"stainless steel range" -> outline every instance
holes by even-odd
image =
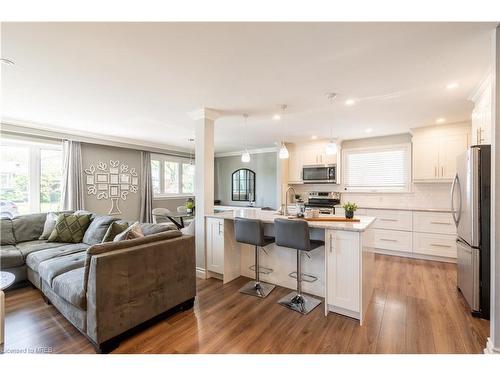
[[[340,193],[334,192],[310,192],[309,194],[307,203],[304,206],[307,208],[312,208],[319,209],[321,214],[331,214],[331,215],[335,214],[335,208],[334,206],[340,204]]]

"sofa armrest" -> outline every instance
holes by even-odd
[[[174,238],[140,244],[93,255],[90,259],[87,287],[87,335],[97,344],[113,338],[142,323],[147,321],[172,308],[195,297],[196,293],[195,252],[194,236],[182,236]]]

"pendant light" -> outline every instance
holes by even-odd
[[[245,163],[249,163],[251,159],[250,154],[248,151],[247,147],[245,145],[245,149],[241,156],[241,162]],[[244,120],[244,128],[246,128],[247,122],[248,114],[243,114]]]
[[[189,156],[189,164],[191,165],[195,164],[194,163],[192,156],[192,151],[190,147]],[[194,138],[188,138],[188,142],[192,143],[193,141],[194,143]]]
[[[282,159],[288,159],[289,157],[289,152],[286,146],[286,145],[282,140],[280,144],[281,144],[279,152],[279,158]],[[284,119],[284,115],[288,105],[284,104],[282,106],[281,104],[282,115],[281,117],[283,121]]]
[[[326,145],[325,150],[325,154],[328,155],[333,155],[337,153],[337,144],[334,142],[333,137],[333,131],[331,126],[330,129],[330,142]],[[337,94],[333,93],[330,93],[327,95],[331,102],[332,103]]]

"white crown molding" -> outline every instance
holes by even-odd
[[[196,110],[195,110],[188,113],[188,114],[191,119],[197,121],[195,120],[208,119],[214,121],[220,117],[221,116],[221,112],[211,108],[201,108]]]
[[[251,154],[259,154],[264,153],[277,152],[279,148],[275,147],[271,147],[267,148],[252,149],[246,150]],[[215,154],[215,157],[223,157],[234,156],[238,156],[243,154],[244,150],[239,150],[241,151],[224,152]]]
[[[24,135],[41,137],[53,139],[67,139],[89,143],[125,148],[143,150],[163,154],[177,154],[183,156],[188,155],[191,150],[184,148],[151,142],[147,142],[126,138],[113,136],[109,136],[83,131],[76,131],[30,122],[9,118],[1,121],[1,132],[6,132]]]

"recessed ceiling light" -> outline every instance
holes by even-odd
[[[281,119],[281,115],[279,114],[274,114],[273,116],[273,120],[277,120],[276,121]]]
[[[317,136],[316,135],[312,135],[311,138],[311,140],[316,140],[317,138]]]
[[[441,124],[439,123],[443,123],[447,120],[444,118],[438,118],[437,120],[436,118],[436,123]]]
[[[365,130],[366,133],[371,133],[373,129],[372,128],[368,128],[366,129]]]
[[[3,64],[8,65],[15,65],[15,62],[9,59],[4,58],[0,58],[0,62]]]
[[[345,105],[350,106],[354,105],[355,104],[355,100],[353,99],[348,99],[345,101]]]
[[[453,83],[449,83],[446,87],[448,90],[452,90],[460,86],[459,85],[457,82],[451,82]]]

